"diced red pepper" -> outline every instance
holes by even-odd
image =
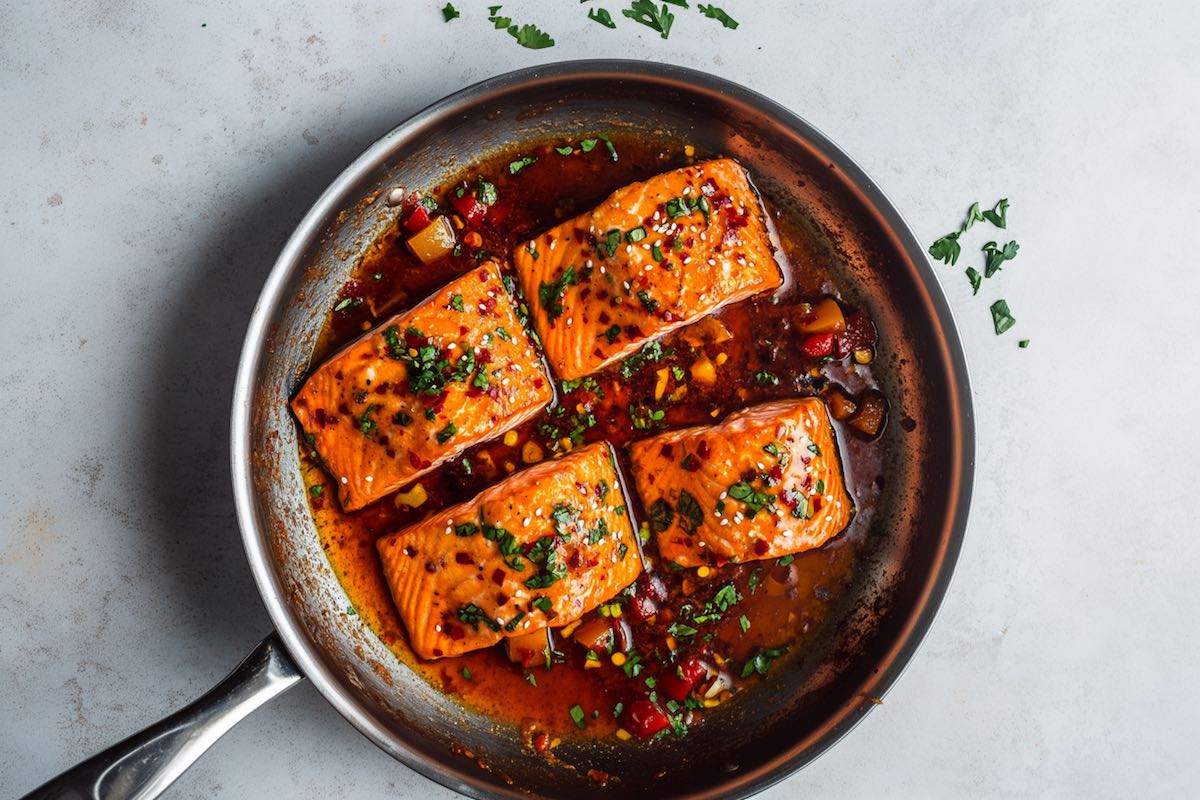
[[[642,622],[657,613],[658,609],[658,605],[653,599],[646,595],[642,594],[632,596],[625,610],[625,615],[633,622]]]
[[[811,358],[823,358],[832,355],[835,334],[831,333],[820,333],[807,336],[801,341],[800,347],[803,354]]]
[[[462,196],[451,195],[450,202],[469,225],[476,226],[480,225],[488,214],[488,207],[479,201],[476,196],[465,192]]]
[[[422,204],[418,202],[404,222],[404,227],[410,232],[417,233],[425,229],[432,221],[432,216],[426,207]]]
[[[657,680],[657,688],[669,697],[677,702],[683,702],[691,692],[694,687],[707,673],[707,669],[697,659],[687,659],[678,665],[676,671],[662,675]]]
[[[877,341],[877,332],[873,323],[866,313],[860,310],[853,313],[846,318],[846,330],[838,335],[835,341],[835,355],[839,358],[843,358],[851,354],[856,350],[863,350],[873,347]]]
[[[650,701],[645,699],[641,699],[632,702],[625,714],[624,727],[639,738],[649,738],[670,726],[670,722],[666,714]]]

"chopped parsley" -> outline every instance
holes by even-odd
[[[588,10],[588,18],[610,29],[615,29],[616,25],[607,9],[600,8]]]
[[[604,334],[610,344],[614,343],[621,333],[621,329],[619,325],[613,324],[610,328],[606,330]]]
[[[622,235],[620,229],[611,229],[605,233],[604,239],[597,242],[597,250],[607,258],[611,258],[615,254],[621,243]]]
[[[731,17],[722,9],[712,5],[698,4],[697,9],[701,14],[709,18],[719,21],[725,28],[733,30],[738,28],[739,23]]]
[[[1023,339],[1019,341],[1018,346],[1023,349],[1029,348],[1030,340],[1028,339]],[[318,486],[313,488],[319,488]]]
[[[523,156],[509,163],[509,172],[514,175],[519,173],[526,167],[531,165],[537,161],[537,157]]]
[[[704,512],[697,499],[686,490],[680,490],[679,499],[676,506],[679,516],[680,526],[689,534],[694,534],[703,521],[704,517]]]
[[[655,409],[643,404],[630,404],[629,411],[631,421],[635,430],[643,431],[666,426],[665,413],[662,409]]]
[[[739,617],[739,624],[741,629],[743,633],[747,632],[750,627],[750,622],[745,614]]]
[[[773,648],[759,653],[748,659],[743,668],[741,674],[741,678],[746,678],[756,673],[761,676],[765,676],[768,672],[774,660],[784,655],[788,652],[788,648],[784,647],[780,648]]]
[[[743,503],[752,517],[765,508],[773,505],[776,499],[773,495],[759,491],[754,489],[751,484],[744,481],[740,481],[728,487],[728,496]]]
[[[310,487],[310,493],[313,498],[319,498],[323,492],[324,486],[320,484],[315,484]]]
[[[1001,335],[1015,325],[1016,320],[1011,314],[1007,303],[1003,298],[993,303],[990,308],[996,335]]]
[[[487,181],[482,177],[478,177],[478,198],[482,204],[489,206],[495,204],[498,198],[495,185]]]
[[[588,139],[580,140],[580,148],[582,152],[587,153],[591,152],[595,147],[599,140],[595,138]]]
[[[467,680],[473,680],[472,674],[468,667],[464,666],[461,671],[462,677]]]
[[[549,284],[542,282],[539,287],[539,300],[550,322],[563,314],[562,300],[568,286],[575,285],[578,281],[578,277],[573,266],[567,266],[556,280]]]
[[[622,11],[624,16],[650,28],[659,33],[662,39],[667,39],[675,17],[664,3],[660,8],[651,0],[633,0],[631,7]]]
[[[336,312],[342,311],[354,307],[361,305],[363,301],[361,298],[344,298],[336,304],[333,309]]]
[[[464,301],[462,295],[456,293],[451,296],[450,301],[450,309],[461,312],[465,310]]]
[[[360,417],[358,426],[360,431],[365,437],[373,439],[377,431],[378,426],[377,421],[371,418],[371,415],[381,407],[377,404],[370,404],[362,413]]]
[[[995,241],[989,241],[983,246],[982,250],[985,255],[984,277],[990,278],[1000,269],[1004,261],[1014,259],[1019,249],[1017,241],[1009,241],[1000,248]]]
[[[640,226],[626,232],[625,237],[629,243],[636,243],[646,238],[646,232],[644,227]]]
[[[760,386],[775,386],[779,385],[780,381],[779,377],[770,371],[765,370],[761,370],[755,373],[754,378],[755,382]]]
[[[479,526],[471,522],[466,522],[456,525],[454,529],[455,534],[460,537],[470,537],[476,535],[480,530]]]
[[[450,440],[458,431],[456,424],[452,420],[440,431],[436,435],[436,439],[439,444],[443,444]]]
[[[569,714],[577,727],[583,730],[586,726],[586,715],[582,708],[578,703],[569,709]]]
[[[531,606],[544,614],[550,612],[553,604],[550,598],[545,596],[540,596],[531,602]]]
[[[961,246],[958,242],[959,233],[955,232],[946,235],[935,241],[928,249],[929,254],[936,260],[949,265],[955,265],[961,253]]]
[[[463,606],[457,611],[457,616],[460,621],[478,631],[480,623],[497,633],[500,629],[500,625],[492,619],[479,607],[472,603]]]
[[[443,16],[444,22],[449,22],[452,20],[461,16],[460,12],[449,2],[440,10]]]
[[[658,308],[659,304],[657,300],[653,299],[648,290],[639,290],[636,295],[639,301],[646,310],[651,313],[655,312]]]
[[[398,411],[392,418],[393,422],[403,427],[407,426],[412,423],[413,417],[404,411]]]
[[[669,529],[674,519],[674,513],[669,503],[664,499],[660,497],[653,502],[648,510],[650,528],[657,533],[662,533]]]
[[[968,267],[965,272],[973,291],[972,294],[977,295],[982,283],[982,278],[980,273],[973,267]]]

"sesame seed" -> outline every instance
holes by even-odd
[[[365,479],[366,482],[369,483],[373,482],[373,476],[366,476]]]
[[[348,481],[347,477],[343,476],[341,478],[341,482],[342,484],[346,484],[349,482]]]

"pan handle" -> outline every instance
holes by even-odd
[[[218,685],[188,706],[72,768],[25,796],[24,800],[146,800],[161,794],[219,738],[255,709],[301,680],[303,676],[287,654],[277,634],[273,632]]]

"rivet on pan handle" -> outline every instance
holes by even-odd
[[[274,631],[218,685],[188,706],[83,762],[26,795],[23,800],[140,800],[157,797],[226,732],[257,708],[303,679]]]

